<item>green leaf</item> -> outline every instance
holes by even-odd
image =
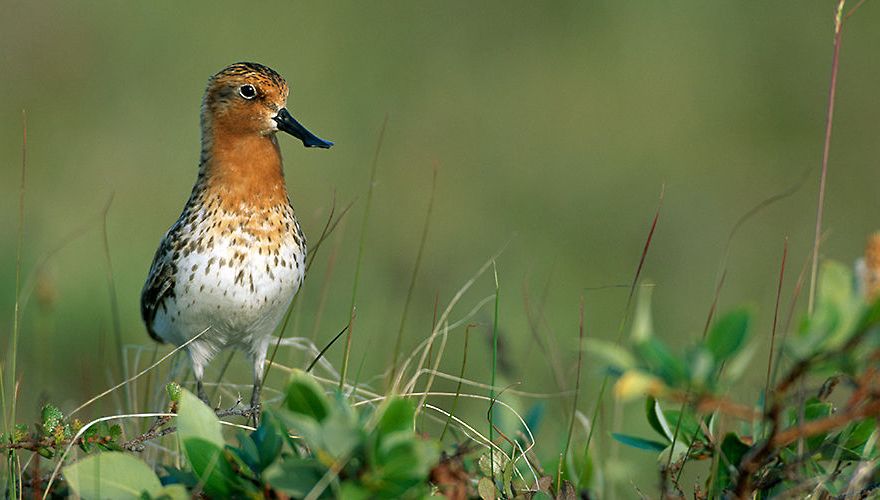
[[[497,491],[494,484],[493,485],[492,480],[487,477],[482,477],[478,482],[478,491],[479,497],[483,500],[494,500],[497,496]]]
[[[294,457],[289,457],[282,462],[273,464],[265,471],[264,476],[267,482],[274,488],[292,497],[300,498],[309,493],[326,472],[326,468],[314,459],[305,459]]]
[[[423,440],[412,434],[395,433],[388,438],[380,448],[377,458],[380,466],[385,477],[398,479],[411,478],[426,478],[431,469],[439,459],[439,452],[433,444]]]
[[[279,455],[284,440],[277,417],[270,411],[265,411],[261,419],[260,425],[249,437],[256,447],[258,460],[256,464],[255,472],[261,472],[273,462]]]
[[[322,389],[312,376],[304,372],[298,370],[294,372],[288,385],[284,403],[286,408],[294,413],[310,417],[319,422],[322,422],[330,412],[330,408],[328,400]]]
[[[407,431],[411,432],[413,427],[414,407],[412,403],[407,400],[398,398],[394,398],[385,406],[376,429],[380,436],[400,431]]]
[[[651,300],[653,287],[649,286],[645,287],[641,287],[638,292],[631,333],[632,343],[640,343],[646,341],[653,336],[653,330],[651,306]]]
[[[708,334],[706,341],[706,346],[712,354],[717,362],[723,362],[737,352],[744,344],[747,336],[750,320],[750,316],[747,310],[743,309],[738,309],[723,316],[713,325]]]
[[[199,437],[191,437],[183,440],[183,447],[191,467],[202,483],[206,492],[213,497],[228,497],[234,489],[238,477],[224,455],[224,451],[213,443]]]
[[[733,478],[736,477],[738,467],[743,458],[750,448],[747,444],[743,443],[736,434],[731,432],[724,436],[721,446],[721,451],[722,455],[717,459],[717,467],[713,485],[713,490],[717,498],[723,498],[721,493],[732,485]]]
[[[276,415],[281,422],[283,427],[294,433],[311,447],[323,447],[323,434],[322,425],[317,422],[313,418],[294,413],[282,408]],[[290,433],[285,433],[284,436],[292,448],[296,449],[296,441],[289,437]]]
[[[339,458],[349,453],[357,447],[363,444],[365,437],[363,429],[359,426],[355,420],[339,412],[334,412],[323,422],[322,429],[322,441],[327,453],[334,458]]]
[[[612,437],[619,442],[628,446],[639,449],[658,452],[665,450],[667,445],[659,442],[634,436],[617,433],[612,433]]]
[[[569,473],[567,479],[573,480],[572,481],[578,489],[585,489],[593,486],[596,479],[596,468],[592,454],[585,451],[584,453],[571,453],[573,463],[571,465],[574,469],[573,473]]]
[[[130,455],[119,452],[104,452],[89,456],[77,462],[63,468],[63,473],[71,487],[77,495],[87,500],[92,499],[138,499],[145,492],[154,497],[163,488],[157,476],[149,466],[140,460]]]
[[[674,386],[685,379],[687,371],[683,362],[679,359],[672,355],[666,345],[654,336],[645,341],[640,343],[635,346],[635,350],[642,361],[652,373],[660,377],[670,386]]]
[[[833,411],[833,404],[810,398],[807,403],[804,409],[804,416],[807,421],[811,421],[816,420],[830,416]],[[806,439],[808,449],[815,450],[821,445],[828,435],[828,432],[812,435]]]
[[[668,441],[672,442],[673,436],[673,432],[668,423],[665,417],[658,401],[651,397],[646,398],[645,411],[648,422],[654,430]]]
[[[183,485],[179,484],[174,484],[172,485],[168,485],[159,490],[155,497],[158,500],[188,500],[192,498]]]
[[[712,387],[717,382],[716,369],[719,365],[714,356],[704,345],[697,345],[687,353],[687,369],[691,384],[697,388]]]
[[[375,462],[370,464],[369,472],[362,476],[364,484],[382,497],[393,498],[412,497],[413,490],[424,487],[430,470],[439,458],[439,452],[433,443],[419,439],[413,433],[395,432],[386,437],[376,456]]]
[[[614,368],[623,371],[635,368],[637,364],[636,360],[630,352],[617,344],[599,339],[592,339],[583,346],[585,352],[595,356]]]
[[[850,449],[856,449],[864,446],[876,428],[877,421],[873,416],[853,423],[848,426],[847,430],[841,433],[843,435],[847,437],[844,447]]]
[[[343,483],[340,489],[339,498],[350,500],[366,500],[375,497],[370,491],[354,483],[348,481]]]
[[[703,434],[698,421],[694,414],[686,409],[683,414],[678,410],[667,410],[664,413],[671,429],[675,432],[675,429],[678,429],[677,441],[683,441],[688,443],[695,438],[702,438]]]
[[[181,443],[190,438],[198,438],[213,444],[218,448],[222,449],[225,444],[222,436],[220,424],[214,412],[191,392],[183,389],[177,417],[178,435]]]
[[[862,298],[854,292],[852,274],[848,267],[834,261],[827,261],[822,264],[820,275],[815,308],[813,315],[804,319],[798,336],[791,336],[787,346],[796,357],[806,357],[816,352],[821,352],[840,347],[861,327],[871,324],[873,315],[870,311],[866,314]]]
[[[677,440],[664,449],[658,456],[657,461],[665,466],[665,464],[670,463],[670,454],[672,455],[671,462],[676,463],[680,461],[691,449],[689,441],[683,440],[680,435]]]
[[[239,431],[237,435],[239,443],[239,447],[232,450],[251,470],[258,473],[263,469],[260,464],[259,450],[251,437],[243,432]]]

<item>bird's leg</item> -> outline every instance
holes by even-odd
[[[197,395],[206,405],[211,406],[208,396],[204,388],[201,378],[197,378],[196,382],[197,390]]]
[[[252,415],[254,426],[258,426],[261,409],[260,403],[261,381],[256,381],[253,388],[251,400],[251,405]]]
[[[253,420],[254,426],[258,426],[260,414],[260,396],[263,380],[263,371],[268,349],[268,341],[265,341],[258,346],[253,358],[253,366],[254,382],[251,400],[251,409],[253,413]]]
[[[196,381],[196,385],[197,397],[210,407],[212,407],[202,381],[204,375],[204,364],[198,361],[190,347],[188,351],[192,364],[193,374]]]

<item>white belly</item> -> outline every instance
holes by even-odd
[[[157,312],[153,327],[157,335],[164,340],[179,346],[207,329],[189,348],[195,362],[205,364],[221,349],[230,346],[242,348],[254,354],[264,347],[282,319],[304,276],[305,250],[289,238],[271,248],[244,233],[234,232],[224,237],[215,237],[211,247],[181,255],[178,262],[173,296]]]

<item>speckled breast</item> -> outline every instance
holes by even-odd
[[[166,309],[157,315],[157,333],[167,340],[179,345],[206,328],[212,328],[203,338],[217,349],[236,343],[250,344],[252,338],[271,335],[301,284],[304,274],[306,247],[301,230],[289,204],[258,210],[242,207],[233,214],[216,209],[205,211],[185,221],[177,239],[180,243],[176,253],[177,270],[173,298]]]

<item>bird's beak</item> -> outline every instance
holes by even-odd
[[[273,119],[277,123],[278,129],[287,133],[301,140],[305,147],[317,147],[327,149],[334,145],[332,142],[321,139],[313,134],[302,125],[298,121],[292,117],[286,108],[281,108]]]

